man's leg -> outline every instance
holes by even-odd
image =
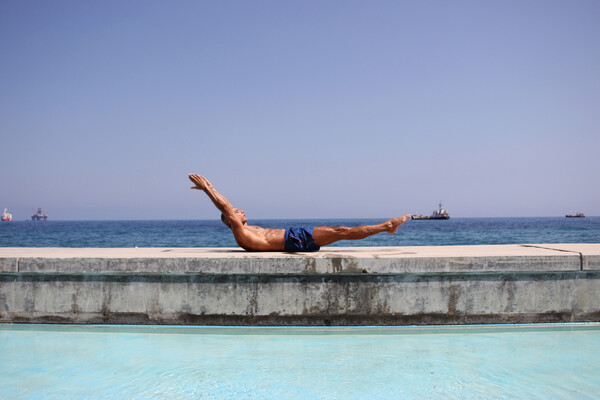
[[[324,246],[340,240],[359,240],[381,232],[386,232],[393,234],[397,231],[398,227],[411,218],[409,214],[404,216],[393,218],[377,225],[369,225],[354,227],[334,227],[322,226],[314,227],[312,236],[317,246]]]

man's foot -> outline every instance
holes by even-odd
[[[401,225],[405,222],[411,217],[410,214],[399,217],[393,218],[387,221],[391,224],[391,227],[386,231],[391,234],[395,234],[399,227]]]

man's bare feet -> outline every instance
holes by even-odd
[[[399,217],[393,218],[387,221],[391,223],[391,227],[386,231],[391,234],[395,234],[399,227],[401,225],[405,222],[411,217],[410,214]]]

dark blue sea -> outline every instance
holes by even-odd
[[[17,221],[0,223],[0,247],[192,247],[237,247],[230,230],[217,220],[147,221],[50,221]],[[414,246],[547,243],[600,243],[600,217],[592,217],[569,219],[562,217],[544,218],[453,218],[449,220],[409,221],[400,227],[395,235],[382,233],[360,241],[340,241],[331,246]],[[308,225],[353,226],[378,223],[384,219],[321,219],[317,220],[253,220],[249,223],[269,228],[284,228],[295,225]]]

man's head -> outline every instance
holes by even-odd
[[[246,224],[248,220],[246,216],[244,211],[236,208],[233,208],[234,212],[235,218],[239,220],[242,224]],[[229,220],[225,214],[221,214],[221,219],[224,224],[230,228],[231,228],[231,224]]]

